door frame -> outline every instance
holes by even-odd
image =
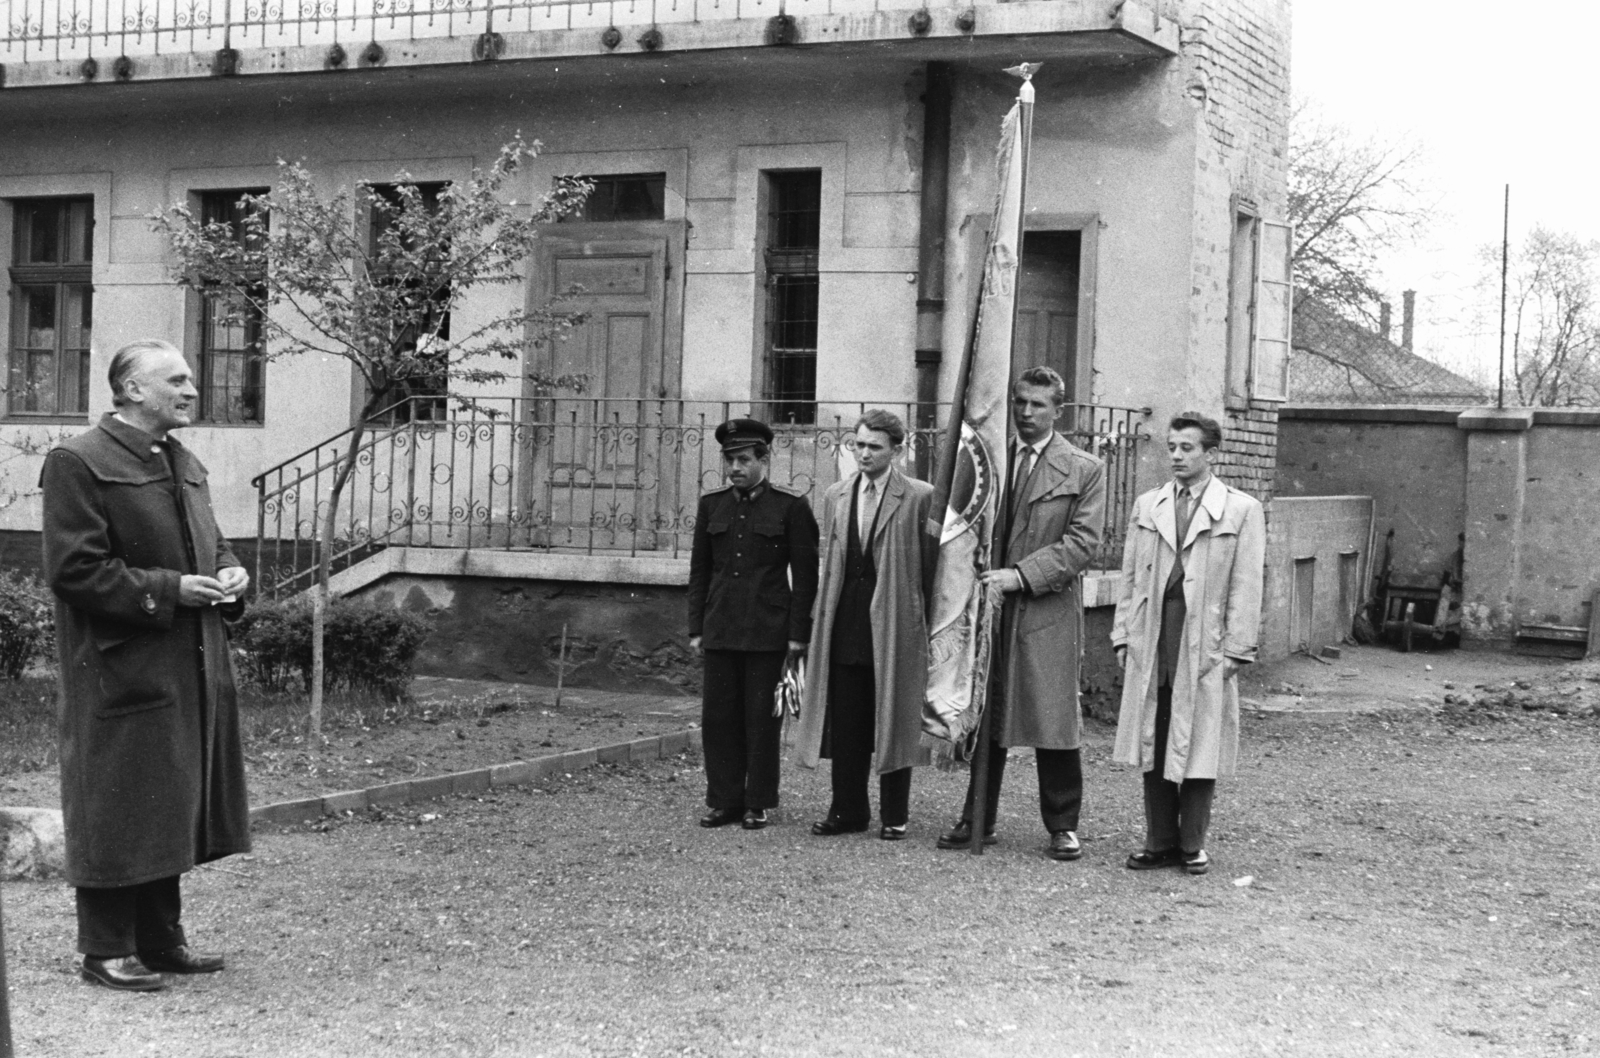
[[[1090,212],[1030,213],[1024,220],[1024,231],[1080,232],[1077,344],[1074,378],[1068,379],[1070,403],[1094,404],[1095,318],[1098,248],[1099,214]],[[974,278],[967,293],[969,302],[975,305],[981,279],[993,214],[969,214],[961,228],[975,232],[977,238],[969,239],[966,249],[968,275]]]
[[[657,221],[623,222],[564,222],[547,227],[540,237],[582,243],[587,254],[591,245],[600,253],[608,244],[665,241],[663,285],[664,303],[659,337],[660,366],[646,399],[677,399],[682,393],[682,361],[683,309],[686,278],[685,256],[687,221],[680,218]],[[528,310],[532,312],[548,303],[553,293],[554,276],[539,266],[544,258],[542,246],[531,255],[526,285]],[[534,350],[526,367],[538,369],[549,366],[538,362],[550,355],[550,349]],[[524,378],[523,396],[530,399],[548,395],[535,393],[530,382]]]

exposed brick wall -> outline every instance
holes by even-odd
[[[1235,203],[1246,204],[1266,220],[1284,220],[1287,206],[1287,151],[1290,102],[1290,9],[1286,0],[1188,0],[1180,6],[1188,95],[1200,119],[1196,159],[1193,271],[1192,355],[1206,404],[1213,402],[1225,429],[1224,443],[1215,465],[1222,479],[1266,502],[1274,495],[1277,413],[1275,404],[1251,401],[1247,408],[1224,408],[1230,259]]]
[[[1213,469],[1223,481],[1265,502],[1271,499],[1275,490],[1278,425],[1277,404],[1252,402],[1250,408],[1229,411],[1224,422],[1224,441],[1212,463]]]

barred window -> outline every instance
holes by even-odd
[[[818,313],[821,177],[820,169],[767,173],[767,218],[764,260],[766,293],[765,376],[763,395],[769,415],[775,423],[812,423],[815,419]]]
[[[11,270],[11,334],[6,385],[6,405],[9,416],[87,416],[93,305],[91,278],[93,234],[93,200],[83,198],[22,200],[13,202],[14,240]]]
[[[265,290],[258,288],[249,299],[212,292],[201,293],[200,334],[195,380],[200,394],[198,422],[259,424],[264,422],[265,366],[260,303],[265,296]],[[201,217],[203,224],[227,224],[241,241],[245,236],[243,223],[249,208],[244,196],[266,194],[264,189],[201,192]]]

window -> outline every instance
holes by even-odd
[[[199,343],[196,367],[197,385],[200,395],[198,420],[203,422],[259,424],[264,421],[265,364],[260,303],[266,294],[263,288],[251,293],[254,300],[232,298],[221,293],[201,293],[200,300]],[[268,193],[263,189],[202,192],[200,198],[202,224],[224,224],[230,227],[237,241],[245,238],[244,222],[249,207],[244,196]]]
[[[410,327],[397,344],[397,352],[415,354],[416,361],[409,374],[396,380],[388,406],[377,418],[387,425],[400,425],[408,422],[443,420],[447,415],[445,399],[448,393],[448,366],[442,355],[434,355],[428,347],[435,342],[449,341],[450,320],[447,308],[449,290],[439,290],[432,293],[434,308],[423,315],[421,325]],[[373,185],[372,189],[381,202],[374,205],[369,226],[369,255],[376,259],[381,238],[394,227],[402,212],[403,202],[400,185]],[[422,207],[430,213],[436,212],[447,183],[419,183],[415,185]]]
[[[91,272],[93,237],[93,200],[86,198],[19,200],[14,203],[14,244],[10,271],[12,327],[7,385],[7,411],[12,416],[86,416],[88,409],[89,369],[93,303]]]
[[[764,396],[772,422],[811,424],[815,419],[819,273],[821,170],[768,173],[767,177],[767,216],[764,261],[766,291],[765,368]]]
[[[642,174],[586,175],[582,178],[593,184],[593,189],[585,202],[580,215],[572,218],[589,222],[656,221],[664,219],[665,173]]]
[[[1247,209],[1236,210],[1231,246],[1227,340],[1227,403],[1232,407],[1245,407],[1250,400],[1281,401],[1287,399],[1292,317],[1292,285],[1291,276],[1292,226],[1259,218]]]

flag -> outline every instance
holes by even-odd
[[[938,750],[966,760],[985,707],[993,623],[997,618],[1002,597],[985,593],[978,576],[990,568],[995,525],[1006,493],[1006,452],[1014,306],[1019,265],[1025,128],[1019,103],[1005,117],[997,158],[999,192],[991,227],[974,330],[958,382],[951,417],[960,423],[958,441],[942,463],[937,496],[947,496],[930,610],[930,669],[924,712],[924,732],[950,744]]]

